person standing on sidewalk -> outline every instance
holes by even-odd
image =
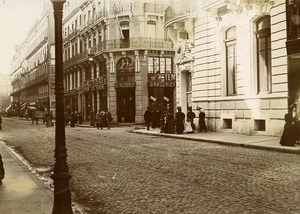
[[[181,107],[177,107],[178,113],[177,111],[175,115],[176,125],[176,133],[179,134],[183,134],[184,128],[184,123],[185,115],[182,111]]]
[[[2,184],[2,180],[3,180],[5,175],[5,171],[4,168],[1,153],[0,156],[0,184]]]
[[[199,108],[199,131],[200,133],[204,131],[205,132],[207,132],[207,128],[205,122],[205,115],[206,115],[203,109],[204,108]]]
[[[280,140],[280,144],[283,146],[295,146],[297,139],[297,131],[296,126],[294,123],[294,119],[292,113],[288,113],[286,114],[285,115],[285,123],[284,128],[281,139]]]
[[[152,118],[152,114],[149,107],[147,107],[147,109],[144,114],[144,120],[146,124],[147,130],[150,130],[150,127]]]
[[[0,113],[0,129],[2,132],[2,117]]]
[[[192,108],[191,105],[188,109],[187,118],[187,122],[191,122],[190,123],[191,128],[190,131],[186,131],[189,133],[194,133],[195,129],[194,119],[196,116],[194,112],[193,113]]]
[[[106,109],[104,118],[106,122],[108,129],[110,129],[110,123],[113,119],[110,112],[109,113],[108,109]]]
[[[104,112],[99,110],[96,116],[96,126],[98,130],[99,128],[102,129],[103,128],[104,116]]]

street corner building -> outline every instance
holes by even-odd
[[[258,135],[281,136],[284,124],[284,116],[296,99],[300,97],[300,74],[297,70],[300,62],[299,57],[300,5],[300,0],[167,0],[163,1],[153,0],[76,0],[65,2],[63,22],[63,53],[65,113],[82,112],[84,121],[92,121],[98,111],[109,109],[116,123],[143,123],[143,114],[148,107],[161,112],[167,109],[174,114],[177,106],[181,106],[185,115],[189,106],[194,111],[202,107],[206,114],[205,120],[209,131]],[[53,23],[50,8],[41,20],[35,24],[27,39],[17,50],[13,63],[12,97],[21,107],[25,103],[32,103],[39,107],[55,108],[53,85],[54,78]]]
[[[165,28],[174,45],[175,51],[174,61],[176,65],[176,95],[177,105],[182,106],[183,112],[187,112],[186,108],[191,105],[194,110],[200,107],[205,110],[208,129],[211,131],[257,135],[268,135],[281,136],[284,124],[284,115],[288,112],[289,107],[300,94],[300,73],[296,70],[299,65],[299,41],[295,38],[299,38],[299,5],[300,1],[268,0],[256,1],[242,0],[238,1],[232,0],[176,1],[174,0],[169,8],[165,12]]]
[[[91,120],[99,110],[109,109],[113,117],[113,122],[122,123],[144,123],[143,113],[149,105],[154,103],[161,107],[169,104],[174,110],[175,102],[175,94],[176,78],[173,60],[174,54],[173,44],[164,33],[164,11],[170,5],[157,4],[153,1],[122,1],[104,0],[102,1],[88,1],[72,6],[72,0],[66,3],[66,15],[63,22],[64,50],[64,59],[65,101],[67,114],[75,111],[83,113],[84,120]]]

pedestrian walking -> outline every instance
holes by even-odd
[[[83,120],[83,115],[80,111],[78,115],[79,124],[82,124]]]
[[[36,121],[35,114],[35,110],[32,110],[31,115],[31,119],[33,125],[35,120]],[[38,122],[36,122],[36,123],[37,123]]]
[[[96,116],[96,126],[98,130],[99,128],[102,129],[103,128],[104,116],[105,112],[100,110],[99,110]]]
[[[1,153],[0,156],[0,184],[2,184],[2,180],[4,179],[5,175],[4,164],[3,163]]]
[[[205,132],[207,132],[207,128],[205,122],[205,117],[206,115],[203,109],[204,108],[199,108],[199,131],[200,133],[204,131]]]
[[[182,111],[181,107],[177,107],[177,111],[178,110],[175,115],[176,125],[176,133],[178,134],[182,134],[184,130],[184,125],[185,115]]]
[[[149,107],[147,107],[147,109],[144,114],[144,120],[146,124],[147,130],[150,130],[150,127],[152,118],[152,114]]]
[[[2,117],[0,113],[0,131],[2,131]]]
[[[280,144],[283,146],[295,146],[297,138],[297,132],[296,125],[292,122],[294,121],[292,113],[291,112],[286,114],[285,115],[285,123],[284,128],[281,139],[280,140]]]
[[[187,118],[187,122],[190,123],[190,127],[188,129],[190,130],[187,130],[187,133],[194,133],[195,129],[194,119],[196,116],[194,112],[192,111],[192,107],[189,107],[188,109]]]
[[[75,127],[75,116],[73,111],[70,116],[70,123],[71,123],[70,127]]]
[[[110,112],[109,113],[108,109],[106,109],[104,119],[105,117],[105,119],[108,129],[110,129],[110,123],[113,119]]]
[[[74,116],[74,123],[77,124],[78,122],[78,113],[79,112],[75,111]]]
[[[0,113],[0,129],[2,132],[2,117]]]

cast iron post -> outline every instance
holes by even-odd
[[[71,214],[73,213],[71,205],[71,193],[69,187],[69,180],[71,177],[67,164],[67,154],[65,134],[64,111],[64,104],[63,99],[64,95],[63,78],[63,69],[62,46],[62,27],[63,9],[63,5],[66,0],[50,0],[53,4],[54,11],[55,31],[55,88],[56,108],[55,141],[55,158],[54,171],[51,177],[54,182],[54,197],[53,214]]]

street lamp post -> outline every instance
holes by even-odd
[[[63,79],[63,71],[62,48],[62,25],[63,5],[66,0],[51,0],[54,9],[55,29],[55,85],[56,113],[55,136],[55,158],[54,171],[51,177],[54,182],[54,201],[52,214],[72,214],[73,212],[71,206],[71,193],[69,187],[69,180],[71,177],[67,164],[67,153],[65,136],[64,111],[64,107],[63,98],[64,94]]]
[[[93,106],[93,92],[92,85],[90,85],[90,94],[89,92],[90,100],[90,126],[95,126],[95,116],[97,112],[94,111]],[[88,61],[91,67],[94,66],[94,54],[92,49],[89,49],[90,53],[88,53]],[[91,68],[91,72],[94,72],[93,68],[92,70]],[[91,76],[93,76],[92,73]]]

